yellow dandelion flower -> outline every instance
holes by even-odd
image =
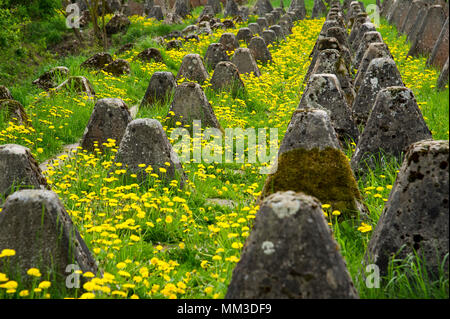
[[[51,282],[47,281],[42,281],[38,286],[38,288],[44,289],[48,289],[51,285]]]

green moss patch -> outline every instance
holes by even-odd
[[[357,210],[356,201],[361,199],[357,184],[351,169],[347,158],[341,151],[333,148],[325,148],[323,151],[316,148],[311,150],[301,149],[297,149],[281,154],[278,160],[278,168],[276,172],[268,177],[264,186],[262,198],[279,191],[286,191],[290,190],[303,193],[314,196],[320,200],[322,204],[330,204],[336,210],[338,210],[345,214],[355,215]]]

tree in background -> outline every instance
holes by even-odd
[[[80,10],[80,16],[85,8],[89,11],[89,16],[90,16],[93,28],[94,38],[102,45],[104,50],[106,51],[108,46],[108,40],[106,32],[105,16],[106,12],[108,12],[107,8],[109,8],[108,4],[106,0],[62,0],[62,4],[61,11],[67,18],[68,14],[65,9],[68,5],[72,3],[76,3]],[[81,41],[81,34],[77,28],[72,28],[77,38]],[[99,17],[103,21],[101,27],[99,24]]]
[[[22,17],[29,17],[32,19],[39,19],[46,18],[54,14],[55,10],[61,7],[61,0],[2,0],[0,3],[0,8],[5,9],[15,9],[18,15]]]

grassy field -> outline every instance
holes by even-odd
[[[258,172],[263,163],[187,163],[183,165],[188,178],[187,186],[180,190],[177,181],[163,181],[155,174],[144,184],[140,184],[131,176],[126,176],[124,167],[113,162],[118,146],[111,140],[105,152],[88,153],[78,148],[70,156],[64,155],[54,160],[45,174],[54,191],[58,194],[104,273],[102,278],[90,273],[82,274],[86,278],[93,278],[80,289],[67,289],[31,271],[32,284],[0,274],[0,298],[61,298],[65,297],[100,298],[223,298],[258,209],[256,202],[266,177]],[[247,92],[234,97],[227,92],[217,93],[211,90],[208,81],[202,85],[220,123],[223,128],[278,128],[280,142],[302,94],[302,81],[309,65],[309,56],[325,19],[298,21],[287,41],[269,47],[273,57],[273,63],[260,66],[262,77],[242,76]],[[386,159],[386,165],[378,167],[358,182],[365,203],[370,211],[370,221],[365,225],[359,220],[337,223],[333,208],[325,203],[323,207],[361,298],[448,298],[448,279],[442,277],[433,283],[423,275],[422,262],[414,257],[393,263],[391,270],[379,289],[368,289],[361,278],[361,262],[365,249],[394,183],[400,164],[392,159]],[[151,37],[169,32],[169,28],[153,20],[132,17],[132,25],[125,36],[116,38],[111,53],[120,45],[133,40],[136,44],[134,49],[119,56],[131,62],[131,75],[117,77],[83,70],[78,67],[89,55],[72,56],[41,67],[39,73],[57,65],[67,65],[71,74],[86,76],[93,84],[98,98],[111,97],[122,98],[130,107],[140,103],[153,72],[167,70],[176,74],[184,54],[191,53],[204,55],[209,44],[218,41],[223,30],[208,36],[200,36],[200,42],[188,42],[181,51],[166,50],[153,41]],[[29,147],[40,163],[58,154],[64,145],[77,142],[82,135],[95,103],[71,92],[63,92],[49,97],[30,85],[22,83],[11,88],[12,95],[24,105],[31,120],[31,127],[0,122],[0,143],[15,143]],[[440,70],[425,68],[426,57],[406,58],[409,46],[403,37],[398,37],[395,29],[383,22],[379,30],[394,56],[405,83],[414,93],[434,138],[448,140],[449,89],[439,92],[434,88]],[[136,116],[159,119],[170,137],[171,130],[165,124],[169,103],[155,108],[141,108]],[[132,59],[142,50],[150,46],[160,48],[165,63],[143,63]],[[232,207],[211,203],[208,199],[231,200]],[[181,29],[195,19],[188,19],[187,23],[172,28]],[[353,149],[349,149],[346,156],[351,157]],[[307,1],[308,9],[312,8],[312,1]],[[238,28],[225,31],[237,33]],[[197,7],[194,17],[202,10]]]

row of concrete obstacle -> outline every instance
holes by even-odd
[[[350,3],[346,20],[338,0],[333,1],[313,53],[313,62],[308,76],[309,80],[298,108],[294,113],[279,151],[278,170],[267,178],[262,195],[261,207],[232,277],[226,298],[357,298],[358,296],[337,244],[333,239],[320,205],[326,203],[343,212],[342,218],[348,218],[356,212],[366,213],[351,169],[341,149],[336,128],[342,123],[350,123],[351,112],[346,100],[351,97],[340,86],[341,79],[351,84],[351,73],[347,73],[348,66],[345,56],[350,52],[350,60],[355,64],[356,52],[364,51],[358,67],[358,73],[365,73],[353,105],[358,105],[362,94],[370,89],[370,99],[364,98],[368,108],[364,131],[360,137],[352,163],[359,167],[362,152],[375,154],[384,149],[388,154],[397,155],[406,147],[406,155],[387,203],[370,241],[362,265],[376,264],[382,276],[386,275],[392,257],[403,258],[414,251],[423,259],[431,279],[439,278],[442,263],[449,250],[448,234],[449,180],[448,168],[449,154],[448,141],[433,141],[421,115],[411,91],[403,86],[400,76],[386,46],[367,18],[357,1]],[[343,26],[347,23],[353,28],[349,36]],[[331,30],[340,37],[330,38],[327,34]],[[448,277],[448,258],[443,269]],[[365,268],[361,268],[363,278]]]
[[[19,145],[8,144],[0,146],[0,204],[2,208],[0,216],[0,251],[4,249],[14,249],[17,253],[5,263],[5,259],[0,260],[0,271],[11,274],[15,271],[22,276],[30,267],[37,267],[45,274],[51,272],[57,281],[64,282],[66,266],[75,262],[83,272],[98,273],[96,262],[57,196],[51,189],[29,149]],[[120,144],[115,160],[126,165],[128,172],[137,174],[139,179],[144,179],[149,172],[141,168],[142,164],[151,165],[153,172],[159,174],[161,179],[170,180],[175,179],[179,181],[179,186],[183,187],[185,176],[179,160],[170,143],[160,122],[153,119],[141,119],[133,120],[126,104],[120,99],[100,99],[96,103],[81,143],[86,150],[93,151],[97,148],[101,149],[108,139],[113,139]],[[176,119],[191,126],[194,120],[201,120],[203,125],[216,128],[220,126],[201,86],[194,82],[186,82],[177,86],[174,76],[167,72],[157,72],[152,76],[146,95],[143,100],[143,105],[162,102],[169,97],[168,91],[175,89],[170,113],[180,116]],[[62,67],[41,77],[36,83],[47,89],[51,87],[71,88],[95,98],[95,92],[87,79],[83,77],[70,77],[60,85],[56,84],[67,71]],[[202,82],[209,76],[199,55],[189,54],[183,59],[178,76],[194,81]],[[239,79],[240,73],[259,73],[258,69],[248,70],[247,64],[234,63],[227,61],[216,61],[217,65],[211,65],[215,75],[223,64],[232,71],[231,79]],[[104,70],[105,65],[112,63],[112,58],[105,53],[95,55],[83,63],[83,67]],[[278,26],[284,37],[290,34],[295,12],[278,18],[287,23],[286,29]],[[235,57],[238,50],[239,43],[234,34],[223,35],[225,43],[235,43]],[[254,53],[246,48],[241,48],[250,64],[257,68]],[[220,78],[220,89],[231,89],[224,84],[227,80],[226,72]],[[263,38],[259,37],[252,37],[249,42],[249,47],[255,38],[259,39],[263,49],[268,51]],[[12,96],[6,88],[2,87],[2,91],[7,98],[12,100]],[[264,18],[258,23],[264,23],[267,30],[271,27]],[[153,57],[158,56],[155,52],[144,52]],[[158,167],[164,167],[167,171],[162,174]],[[273,24],[279,20],[275,16]]]
[[[286,12],[280,7],[264,13],[264,17],[259,17],[255,23],[249,23],[247,27],[240,28],[236,35],[229,32],[223,33],[218,43],[212,43],[208,48],[204,59],[197,54],[189,54],[185,56],[179,71],[175,79],[170,72],[157,72],[151,79],[146,93],[141,105],[153,105],[157,103],[164,103],[173,92],[177,80],[184,78],[201,84],[209,78],[207,66],[215,71],[210,81],[213,90],[219,90],[231,87],[234,93],[243,88],[243,83],[238,74],[253,73],[256,77],[261,74],[256,62],[266,63],[272,60],[270,52],[266,46],[270,44],[274,44],[284,40],[292,31],[292,20],[305,17],[302,10],[298,10]],[[52,93],[69,90],[85,94],[89,97],[95,98],[95,88],[85,76],[70,76],[68,67],[58,66],[47,71],[32,82],[35,86]],[[209,14],[200,16],[197,24],[188,26],[181,31],[174,31],[157,40],[169,50],[181,48],[186,41],[199,41],[199,35],[204,33],[209,34],[220,28],[227,29],[235,28],[236,20],[228,19],[222,21]],[[80,68],[100,72],[104,72],[116,77],[131,74],[130,62],[121,58],[113,59],[112,55],[106,52],[98,52],[80,64]],[[26,112],[22,105],[12,97],[8,89],[0,85],[0,111],[6,110],[8,118],[19,124],[24,125],[30,125]],[[155,48],[146,48],[133,59],[143,63],[164,62],[161,52]],[[117,50],[116,54],[121,55],[134,48],[134,43],[128,43]],[[248,48],[241,48],[238,41],[245,41]],[[227,52],[234,52],[233,58],[229,58]],[[195,88],[198,93],[202,88]]]
[[[441,69],[441,73],[436,88],[443,89],[448,82],[449,78],[449,5],[448,1],[440,0],[385,0],[382,5],[381,13],[388,21],[388,22],[396,27],[399,33],[407,35],[407,41],[411,43],[411,47],[407,56],[428,56],[427,65]]]
[[[108,35],[114,34],[129,26],[130,22],[127,17],[131,15],[143,15],[147,17],[156,19],[166,24],[173,24],[180,23],[192,13],[193,8],[190,0],[179,0],[173,1],[172,9],[169,1],[156,0],[147,0],[142,4],[137,5],[142,8],[129,9],[126,3],[123,3],[119,0],[111,0],[107,6],[106,12],[115,14],[106,26],[106,31]],[[238,5],[243,1],[228,0],[224,1],[218,0],[207,0],[200,16],[210,15],[214,16],[223,12],[223,17],[231,17],[242,21],[247,20],[250,14],[257,15],[263,17],[274,9],[269,0],[258,0],[252,8]],[[82,28],[89,25],[90,17],[90,12],[84,1],[77,1],[79,7],[82,13],[81,17],[79,21]],[[315,0],[312,15],[313,18],[321,16],[326,13],[326,7],[322,0]],[[297,7],[301,8],[304,16],[306,15],[306,9],[304,4],[304,0],[293,0],[288,11],[292,11],[293,4]],[[284,10],[284,2],[280,1],[281,8]],[[97,11],[102,13],[102,7],[100,6]],[[134,1],[131,6],[135,6]]]
[[[176,78],[169,72],[155,72],[151,78],[141,105],[153,107],[157,104],[166,103],[173,94],[170,110],[168,114],[173,119],[169,123],[177,126],[176,122],[180,122],[185,127],[190,127],[194,120],[200,120],[204,126],[209,127],[221,128],[212,108],[206,97],[203,89],[199,84],[207,80],[209,76],[202,58],[197,54],[188,54],[184,57]],[[236,36],[231,33],[223,33],[218,43],[212,43],[207,50],[205,61],[215,71],[210,81],[214,90],[225,90],[232,89],[235,85],[241,89],[244,85],[239,75],[252,73],[258,77],[261,73],[255,61],[267,62],[271,60],[271,55],[262,37],[254,36],[250,28],[241,28]],[[96,148],[102,149],[109,139],[114,139],[117,144],[121,144],[122,140],[128,133],[136,131],[132,124],[132,118],[128,107],[121,99],[113,98],[97,100],[80,145],[87,151],[92,151]],[[64,67],[57,67],[45,73],[34,82],[42,88],[48,90],[52,88],[57,91],[63,88],[73,89],[90,97],[95,97],[95,91],[87,78],[81,76],[77,77],[70,77],[61,84],[57,84],[60,79],[68,74],[68,69]],[[276,25],[269,25],[265,18],[258,19],[259,24],[255,23],[262,32],[269,31],[274,34],[277,41],[283,39],[291,33],[293,12],[291,15],[286,14],[279,18],[282,22],[286,22],[286,28]],[[110,54],[102,52],[94,55],[82,63],[80,67],[97,70],[103,70],[114,62]],[[4,185],[0,193],[4,196],[9,195],[13,182],[25,177],[5,169]],[[157,49],[149,48],[138,54],[137,58],[144,62],[154,61],[159,62],[163,61],[161,54]],[[175,162],[169,159],[151,160],[152,156],[131,156],[136,162],[136,170],[138,164],[143,163],[157,167],[165,162]],[[160,123],[156,124],[152,122],[151,126],[159,126],[157,132],[152,134],[158,135],[164,145],[169,144]],[[0,92],[0,101],[14,101],[8,89],[2,86]],[[247,41],[250,48],[239,48],[239,40]],[[25,178],[24,183],[38,186],[31,181],[41,179]],[[175,81],[184,78],[190,81],[177,85]],[[226,51],[234,51],[234,55],[230,62]],[[133,136],[133,139],[145,141],[150,139]],[[174,174],[169,170],[166,177],[173,178]],[[281,32],[280,38],[271,28]],[[273,23],[279,21],[276,14]],[[131,170],[134,164],[127,162]],[[11,160],[10,164],[22,162]],[[160,152],[151,152],[158,157]],[[136,151],[142,151],[143,147],[138,147]],[[270,57],[264,61],[262,57]],[[135,120],[136,124],[143,120]],[[172,153],[171,149],[164,153]],[[17,150],[18,146],[11,149]],[[23,152],[28,153],[24,148]],[[24,170],[30,172],[34,170]],[[9,185],[6,180],[10,181]]]
[[[255,5],[252,12],[257,12],[260,16],[255,23],[249,23],[247,27],[240,28],[236,35],[229,33],[224,33],[218,43],[214,43],[209,46],[204,59],[206,65],[213,69],[218,65],[218,69],[211,78],[212,89],[221,89],[232,86],[234,93],[244,85],[237,74],[250,73],[259,76],[260,72],[256,62],[266,63],[272,60],[270,52],[266,46],[283,40],[292,32],[293,21],[306,18],[305,0],[293,0],[287,13],[282,7],[273,8],[268,0],[259,0]],[[187,26],[184,30],[172,32],[159,40],[167,49],[177,49],[183,46],[183,41],[199,40],[198,36],[203,33],[210,34],[215,30],[221,28],[226,29],[235,28],[235,22],[240,19],[239,11],[231,11],[227,15],[232,16],[234,20],[228,19],[222,22],[214,17],[215,11],[208,8],[217,7],[218,1],[210,1],[201,14],[196,25]],[[69,76],[69,69],[64,66],[58,66],[46,72],[36,79],[33,84],[45,90],[56,92],[66,90],[74,90],[80,93],[84,93],[91,97],[95,97],[95,91],[92,85],[86,77],[78,76]],[[115,60],[109,53],[102,52],[95,54],[80,65],[81,68],[105,72],[115,76],[130,74],[131,70],[130,64],[127,60],[119,58]],[[158,100],[164,103],[164,97],[172,91],[174,81],[167,72],[165,75],[155,73],[155,79],[152,79],[142,104],[152,104]],[[176,79],[183,77],[202,84],[209,76],[199,55],[186,55]],[[10,117],[20,124],[29,125],[28,118],[22,105],[6,94],[0,94],[0,109],[7,109]],[[148,48],[138,54],[135,59],[148,63],[152,61],[163,62],[163,58],[158,49]],[[115,16],[110,21],[111,30],[122,31],[131,23],[124,16]],[[315,1],[312,16],[319,16],[326,12],[326,8],[322,1]],[[118,49],[117,54],[122,54],[133,48],[134,43],[129,43]],[[248,48],[239,48],[240,39],[246,42]],[[227,51],[234,51],[234,55],[230,62]],[[158,82],[163,77],[164,86]],[[235,2],[230,0],[227,5]],[[3,92],[8,90],[2,87]],[[127,23],[122,22],[124,18]]]

